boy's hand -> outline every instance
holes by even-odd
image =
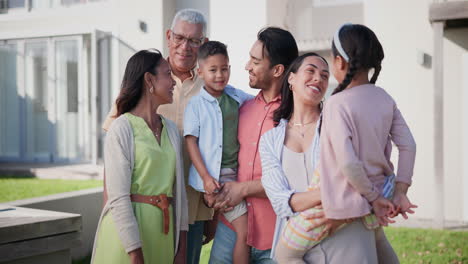
[[[407,213],[414,214],[414,213],[413,209],[418,207],[418,206],[411,203],[408,198],[406,194],[402,192],[398,192],[394,194],[393,202],[395,206],[396,206],[398,210],[392,214],[391,213],[390,217],[394,217],[398,215],[400,213],[403,217],[404,219],[408,219]]]
[[[220,184],[212,177],[210,176],[203,179],[204,189],[206,194],[213,194],[218,193],[221,188]]]
[[[372,206],[375,214],[378,219],[380,225],[383,226],[388,226],[389,223],[393,223],[396,221],[390,220],[389,216],[393,215],[395,211],[395,207],[393,203],[387,199],[381,196],[380,195],[377,199],[372,202]]]

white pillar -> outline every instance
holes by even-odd
[[[91,92],[91,156],[92,164],[97,165],[97,148],[98,140],[97,109],[97,32],[93,31],[91,35],[91,60],[90,64]]]
[[[444,22],[433,22],[434,38],[434,69],[433,67],[434,73],[434,156],[435,194],[434,215],[435,227],[440,228],[444,227],[445,214],[444,211],[444,132],[443,134],[444,124],[443,119],[444,113],[443,92],[444,94],[443,77],[443,44]]]

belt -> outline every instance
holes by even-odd
[[[163,230],[165,234],[168,234],[169,230],[169,222],[170,218],[169,211],[169,207],[173,199],[172,197],[167,197],[166,194],[154,195],[148,195],[132,194],[131,193],[130,198],[132,202],[145,203],[150,204],[159,208],[163,211]]]

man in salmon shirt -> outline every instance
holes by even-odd
[[[250,58],[245,68],[249,73],[249,86],[260,91],[255,98],[243,104],[239,111],[238,139],[240,146],[238,157],[238,182],[231,182],[225,183],[222,192],[218,195],[215,207],[226,204],[234,206],[245,200],[247,204],[248,226],[247,245],[251,246],[250,263],[274,263],[270,255],[276,220],[276,216],[261,184],[262,170],[258,147],[261,136],[275,126],[272,119],[273,113],[279,106],[281,101],[281,83],[283,75],[287,68],[298,55],[298,50],[296,42],[290,32],[276,27],[269,27],[259,31],[257,38],[250,51]],[[231,225],[221,216],[218,224],[210,258],[210,263],[232,263],[232,254],[236,236]],[[210,205],[210,197],[206,197]]]

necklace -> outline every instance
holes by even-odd
[[[302,126],[300,129],[294,129],[294,127],[291,127],[293,130],[300,134],[300,135],[303,139],[305,137],[305,133],[310,129],[310,127],[303,129],[302,130]]]
[[[313,123],[316,121],[312,121],[307,123],[297,123],[293,121],[293,126],[305,126]]]
[[[162,123],[160,118],[159,117],[159,121],[158,124],[154,127],[156,128],[150,128],[155,137],[159,140],[161,135],[161,131],[159,130],[161,130],[160,125],[162,128]]]
[[[159,128],[156,128],[155,131],[152,131],[155,136],[159,139],[160,137],[160,133]]]
[[[309,127],[303,128],[306,126],[310,124],[312,124],[316,122],[316,121],[317,120],[306,123],[297,123],[293,121],[292,126],[290,122],[289,125],[295,131],[300,134],[300,135],[303,139],[305,137],[305,133],[311,128]],[[297,130],[296,128],[297,126]]]

